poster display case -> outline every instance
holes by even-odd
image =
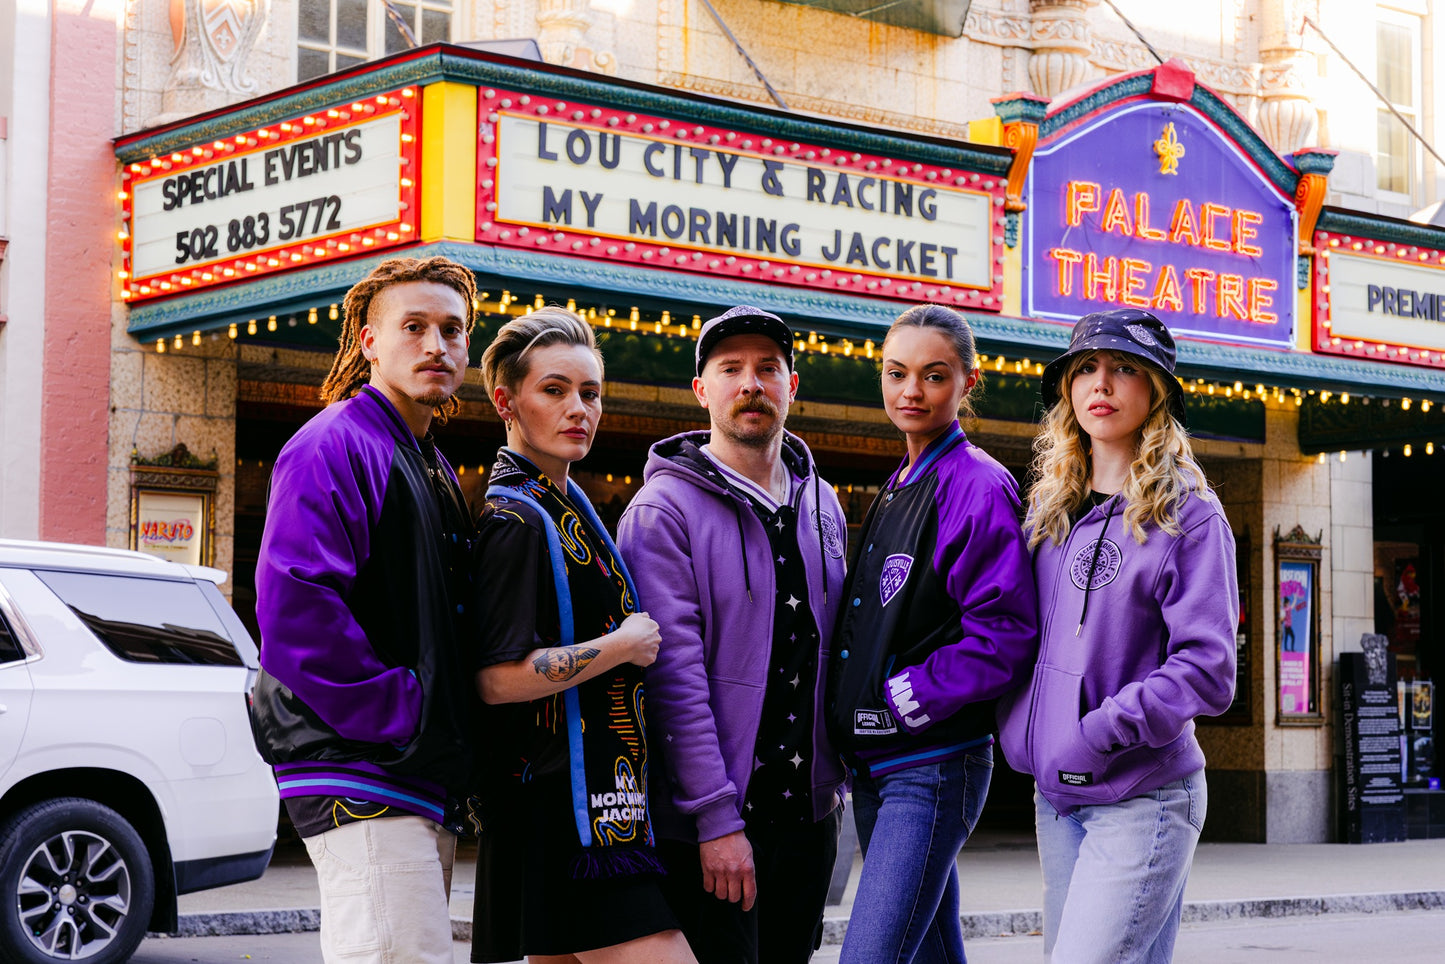
[[[1319,588],[1322,534],[1312,539],[1299,525],[1282,537],[1276,528],[1274,540],[1276,575],[1275,615],[1276,619],[1276,722],[1281,725],[1324,725],[1320,699],[1321,683],[1320,596]]]

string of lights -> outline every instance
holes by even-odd
[[[1307,400],[1326,407],[1367,406],[1396,407],[1403,412],[1430,413],[1438,403],[1430,398],[1372,396],[1344,391],[1278,386],[1255,381],[1180,377],[1179,382],[1187,393],[1278,407],[1302,407]],[[579,314],[600,331],[635,332],[643,336],[696,340],[703,320],[699,314],[677,315],[665,309],[654,315],[644,313],[640,307],[579,306],[575,299],[567,299],[564,307]],[[870,364],[878,357],[879,343],[874,340],[808,331],[795,333],[794,348],[796,355],[842,356]],[[225,336],[234,341],[246,336],[257,336],[263,327],[267,333],[275,333],[284,325],[289,328],[318,325],[323,312],[332,324],[339,320],[340,304],[332,303],[306,308],[279,320],[276,314],[228,324]],[[481,317],[508,318],[528,314],[549,303],[540,292],[526,299],[505,288],[498,293],[481,291],[473,305]],[[997,352],[978,354],[978,364],[988,375],[1034,379],[1043,374],[1044,362]],[[192,346],[202,345],[203,332],[195,329],[188,338],[182,334],[156,339],[156,352],[182,351],[188,339]],[[1407,443],[1397,450],[1405,457],[1412,457],[1418,450],[1433,456],[1436,446],[1432,440],[1423,444]],[[1344,462],[1349,456],[1342,450],[1337,457]],[[1326,456],[1321,452],[1316,458],[1322,463]]]

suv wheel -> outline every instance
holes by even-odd
[[[0,958],[25,964],[66,960],[85,960],[100,964],[125,961],[132,955],[148,928],[155,898],[152,863],[141,837],[119,813],[94,801],[78,798],[57,798],[32,805],[0,823]]]

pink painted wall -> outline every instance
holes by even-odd
[[[105,541],[110,346],[111,272],[115,225],[115,161],[109,140],[114,136],[119,4],[116,0],[57,0],[54,6],[51,46],[51,134],[48,159],[48,235],[46,253],[46,313],[41,398],[35,399],[42,431],[41,446],[39,528],[41,539],[103,545]]]

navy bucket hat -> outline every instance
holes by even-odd
[[[1174,339],[1163,322],[1149,312],[1134,308],[1120,308],[1088,314],[1074,325],[1068,349],[1045,367],[1042,377],[1041,391],[1046,407],[1052,407],[1060,396],[1059,383],[1070,359],[1079,354],[1092,351],[1114,351],[1128,354],[1139,358],[1165,374],[1171,413],[1182,423],[1186,423],[1183,388],[1174,376],[1176,360],[1176,348]]]

